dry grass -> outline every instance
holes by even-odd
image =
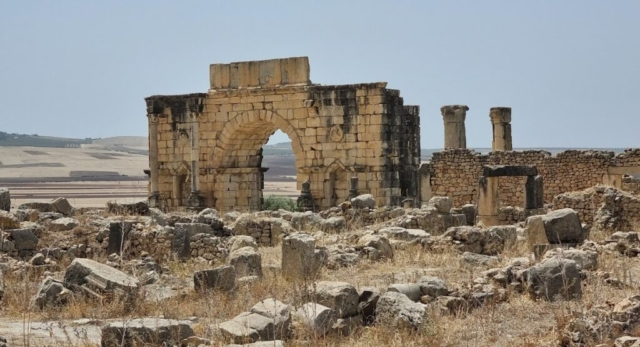
[[[479,346],[557,346],[563,328],[574,314],[607,303],[614,303],[637,292],[640,278],[640,260],[609,253],[601,253],[597,270],[608,273],[624,282],[623,288],[612,287],[593,272],[583,287],[583,297],[580,301],[557,302],[534,301],[527,295],[510,292],[508,302],[487,305],[458,316],[453,316],[435,310],[429,313],[429,318],[421,328],[414,331],[397,329],[383,325],[363,327],[350,336],[320,338],[300,326],[295,329],[294,338],[288,346]],[[23,270],[5,274],[5,294],[0,307],[0,316],[11,320],[29,322],[63,322],[83,318],[102,322],[109,319],[126,320],[142,317],[159,317],[182,319],[199,317],[194,329],[197,335],[211,339],[217,347],[231,342],[223,340],[217,332],[218,324],[247,310],[261,299],[274,298],[289,304],[298,305],[304,303],[310,295],[307,284],[296,284],[287,281],[276,271],[272,271],[270,265],[279,265],[281,261],[281,247],[261,247],[260,251],[264,268],[264,278],[256,283],[239,287],[231,294],[212,292],[198,293],[193,290],[191,279],[195,271],[211,268],[209,263],[195,261],[179,262],[173,261],[165,263],[171,277],[176,278],[171,284],[179,289],[184,289],[184,293],[161,301],[144,300],[148,287],[144,287],[134,306],[118,300],[100,302],[79,296],[73,297],[67,305],[39,311],[30,303],[43,276],[43,271],[27,267]],[[460,255],[451,250],[427,251],[418,245],[396,250],[394,259],[380,262],[363,261],[353,267],[334,270],[323,269],[318,275],[318,280],[340,281],[349,282],[357,288],[370,285],[384,290],[390,283],[413,282],[427,274],[442,277],[451,289],[471,288],[473,280],[489,267],[469,265],[460,261]],[[72,241],[76,244],[82,242],[78,237],[91,237],[96,232],[88,229],[87,219],[80,217],[81,227],[63,236],[41,238],[45,245],[55,246]],[[529,256],[525,248],[511,248],[504,252],[501,266],[506,265],[508,257]],[[330,244],[336,240],[329,234],[326,240],[319,240],[318,244]],[[89,346],[88,342],[80,340],[82,346]],[[68,264],[60,264],[59,269],[63,269]]]

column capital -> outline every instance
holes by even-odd
[[[492,107],[490,110],[490,114],[491,122],[495,124],[496,123],[510,123],[511,121],[511,108],[509,107]]]
[[[441,107],[441,113],[443,117],[445,123],[455,123],[464,122],[466,117],[466,113],[469,109],[469,107],[465,105],[446,105]]]
[[[160,117],[160,115],[158,114],[147,114],[147,116],[149,124],[157,124]]]

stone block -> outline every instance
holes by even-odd
[[[107,247],[107,254],[111,254],[115,253],[121,255],[127,238],[132,227],[132,223],[123,221],[121,222],[109,222],[109,239]]]
[[[549,242],[554,244],[565,243],[582,243],[588,236],[584,231],[579,216],[575,210],[568,208],[551,211],[542,217],[546,235]]]
[[[248,235],[237,235],[230,238],[228,242],[229,246],[229,252],[231,253],[241,248],[246,247],[251,247],[257,250],[258,246],[254,238]]]
[[[547,259],[535,265],[529,269],[528,274],[529,291],[532,297],[545,299],[550,301],[560,299],[568,300],[581,298],[582,291],[580,269],[575,261],[567,259],[555,258]]]
[[[101,336],[101,347],[133,347],[142,345],[169,346],[179,345],[182,340],[195,335],[191,326],[191,322],[187,321],[157,318],[140,318],[131,320],[122,320],[109,323],[102,327]]]
[[[302,84],[310,84],[310,71],[308,57],[297,57],[295,58],[278,59],[259,61],[235,62],[227,64],[210,64],[210,89],[233,89],[251,87],[266,87],[279,85]]]
[[[389,241],[386,237],[377,235],[364,235],[358,239],[358,247],[370,247],[375,249],[380,252],[380,256],[389,259],[393,259],[393,249]]]
[[[65,218],[61,218],[51,221],[49,225],[49,229],[53,231],[68,231],[78,226],[79,222],[75,219],[67,217],[63,217]]]
[[[273,337],[277,339],[280,339],[288,336],[289,332],[289,327],[291,320],[291,313],[290,306],[283,303],[273,298],[269,298],[261,301],[253,306],[250,310],[251,313],[254,313],[273,319],[274,329]]]
[[[300,280],[309,279],[315,277],[318,266],[315,261],[315,244],[316,240],[310,235],[301,233],[293,233],[283,239],[282,246],[282,272],[284,277],[291,280]]]
[[[444,196],[434,196],[428,201],[427,206],[427,207],[431,207],[436,209],[439,213],[445,214],[449,214],[451,209],[453,208],[453,201],[450,197]]]
[[[448,295],[449,292],[446,283],[441,279],[437,277],[429,276],[422,276],[418,282],[419,287],[422,295],[428,295],[432,297],[435,297]]]
[[[515,176],[538,176],[538,171],[536,166],[528,165],[523,165],[519,166],[513,165],[485,165],[483,168],[483,177],[492,177]]]
[[[399,283],[397,284],[393,284],[388,287],[386,292],[396,292],[405,295],[414,302],[418,302],[422,296],[420,284],[408,283]]]
[[[525,185],[525,209],[539,209],[544,207],[544,197],[543,180],[542,176],[528,176]]]
[[[229,292],[235,288],[235,271],[233,266],[223,266],[208,270],[204,270],[194,273],[194,287],[196,291],[211,290],[219,290],[225,292]]]
[[[89,259],[81,258],[75,258],[65,271],[64,280],[65,285],[70,286],[81,286],[88,285],[104,292],[113,291],[128,295],[136,293],[138,288],[138,280],[126,274],[121,271],[109,266]]]
[[[351,199],[351,201],[352,207],[356,209],[365,209],[363,208],[374,209],[375,207],[375,200],[373,195],[371,194],[364,194]]]
[[[416,328],[420,326],[426,318],[425,314],[426,314],[425,306],[422,304],[414,302],[405,295],[397,292],[385,292],[379,299],[377,304],[376,313],[377,320],[385,324],[389,324],[393,326],[402,327]]]
[[[528,217],[525,221],[525,232],[526,240],[529,250],[533,251],[535,245],[543,245],[549,243],[544,226],[542,216],[532,216]]]
[[[322,281],[317,283],[310,290],[315,290],[314,295],[317,303],[331,308],[339,318],[343,318],[353,316],[357,314],[359,300],[359,296],[355,288],[351,284],[344,282],[338,282]]]
[[[61,213],[66,216],[70,216],[73,212],[73,208],[66,198],[62,197],[61,197],[54,199],[51,204],[53,212],[56,212]]]
[[[330,308],[317,303],[310,302],[302,305],[295,313],[296,318],[305,325],[321,335],[326,335],[334,324],[338,317],[337,316],[335,311]]]
[[[14,229],[9,231],[12,240],[17,251],[31,250],[35,250],[38,243],[38,239],[32,231],[28,229]]]
[[[3,210],[0,210],[0,229],[16,229],[20,227],[20,224],[15,216],[12,214]]]
[[[10,192],[8,188],[0,188],[0,210],[3,210],[9,213],[11,206]]]
[[[248,246],[235,250],[229,254],[228,260],[228,264],[234,267],[237,278],[248,276],[255,276],[262,277],[262,272],[261,255],[257,252],[255,248]]]

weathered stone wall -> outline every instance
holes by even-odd
[[[595,230],[614,231],[636,231],[640,226],[640,196],[618,190],[612,187],[598,186],[581,191],[565,193],[559,195],[554,198],[553,205],[554,209],[567,208],[571,208],[577,211],[582,222],[591,225]]]
[[[149,231],[144,231],[134,230],[127,236],[123,250],[127,257],[133,256],[137,257],[145,251],[155,259],[160,260],[167,260],[172,259],[177,256],[172,253],[172,244],[174,243],[175,233],[174,228],[160,228]],[[226,242],[221,238],[210,234],[201,233],[193,235],[189,239],[190,258],[194,258],[201,257],[207,260],[221,259],[226,257]],[[108,237],[103,244],[105,252],[109,243]]]
[[[613,152],[603,151],[582,151],[572,150],[563,152],[553,156],[547,151],[499,151],[482,154],[466,149],[455,149],[435,153],[430,163],[431,189],[434,195],[445,195],[454,199],[456,207],[469,203],[476,203],[478,188],[478,180],[482,173],[482,166],[487,165],[535,165],[544,181],[544,203],[551,203],[554,196],[566,192],[581,190],[603,183],[603,178],[608,172],[608,167],[621,166],[640,166],[640,150],[636,149],[626,151],[617,155]],[[526,177],[499,177],[500,201],[503,206],[524,206],[524,188]],[[628,187],[633,187],[629,182]]]
[[[640,178],[626,177],[624,177],[622,183],[622,190],[635,194],[640,194]]]
[[[309,80],[308,61],[304,58],[211,65],[211,88],[208,93],[171,96],[153,96],[146,99],[149,120],[151,181],[154,180],[154,160],[157,165],[157,191],[167,207],[186,206],[194,189],[193,180],[197,180],[197,187],[204,204],[222,211],[235,210],[257,210],[261,206],[263,182],[262,147],[278,128],[289,136],[296,159],[298,190],[307,179],[311,184],[311,192],[318,209],[334,206],[348,199],[348,178],[355,176],[359,179],[359,194],[372,193],[378,205],[399,205],[404,198],[417,196],[417,169],[420,161],[419,120],[417,106],[405,106],[398,90],[387,89],[385,83],[332,86],[313,85]],[[157,156],[154,150],[153,140],[157,142]]]

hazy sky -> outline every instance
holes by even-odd
[[[101,137],[148,134],[144,97],[155,94],[178,94],[208,91],[209,64],[308,55],[311,66],[311,78],[314,83],[335,84],[388,81],[388,88],[400,89],[406,104],[420,104],[422,148],[440,148],[443,143],[443,125],[439,107],[448,104],[465,104],[470,107],[466,123],[468,147],[491,147],[490,106],[511,106],[514,147],[640,147],[640,1],[476,1],[179,1],[0,1],[0,131],[74,137]],[[285,142],[287,135],[275,134],[270,142]]]

